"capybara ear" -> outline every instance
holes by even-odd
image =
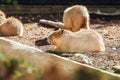
[[[65,29],[61,29],[60,35],[61,34],[63,34],[64,30]]]
[[[56,33],[56,37],[59,37],[63,34],[64,30],[62,29],[58,30]]]

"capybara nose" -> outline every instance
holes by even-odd
[[[35,41],[35,45],[38,46],[51,45],[48,41],[48,39],[46,38],[43,39]]]

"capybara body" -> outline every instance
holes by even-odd
[[[1,23],[0,26],[0,34],[3,36],[13,36],[18,35],[19,36],[23,36],[23,25],[21,21],[16,18],[12,17],[10,17],[8,18]]]
[[[83,28],[89,29],[90,28],[89,25],[89,15],[88,11],[86,7],[81,5],[74,5],[76,6],[69,7],[66,9],[65,10],[63,16],[63,18],[64,28],[73,32],[79,31],[82,27]]]
[[[81,29],[81,30],[76,32],[72,32],[68,30],[59,30],[55,32],[48,37],[48,41],[52,44],[56,46],[56,47],[55,51],[66,52],[81,52],[96,51],[104,51],[105,49],[105,47],[102,36],[97,32],[93,30]]]

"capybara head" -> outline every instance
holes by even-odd
[[[55,44],[56,40],[63,34],[64,30],[62,29],[56,31],[48,37],[48,41],[51,43]]]

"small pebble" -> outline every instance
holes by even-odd
[[[114,46],[112,49],[113,50],[117,50]]]

